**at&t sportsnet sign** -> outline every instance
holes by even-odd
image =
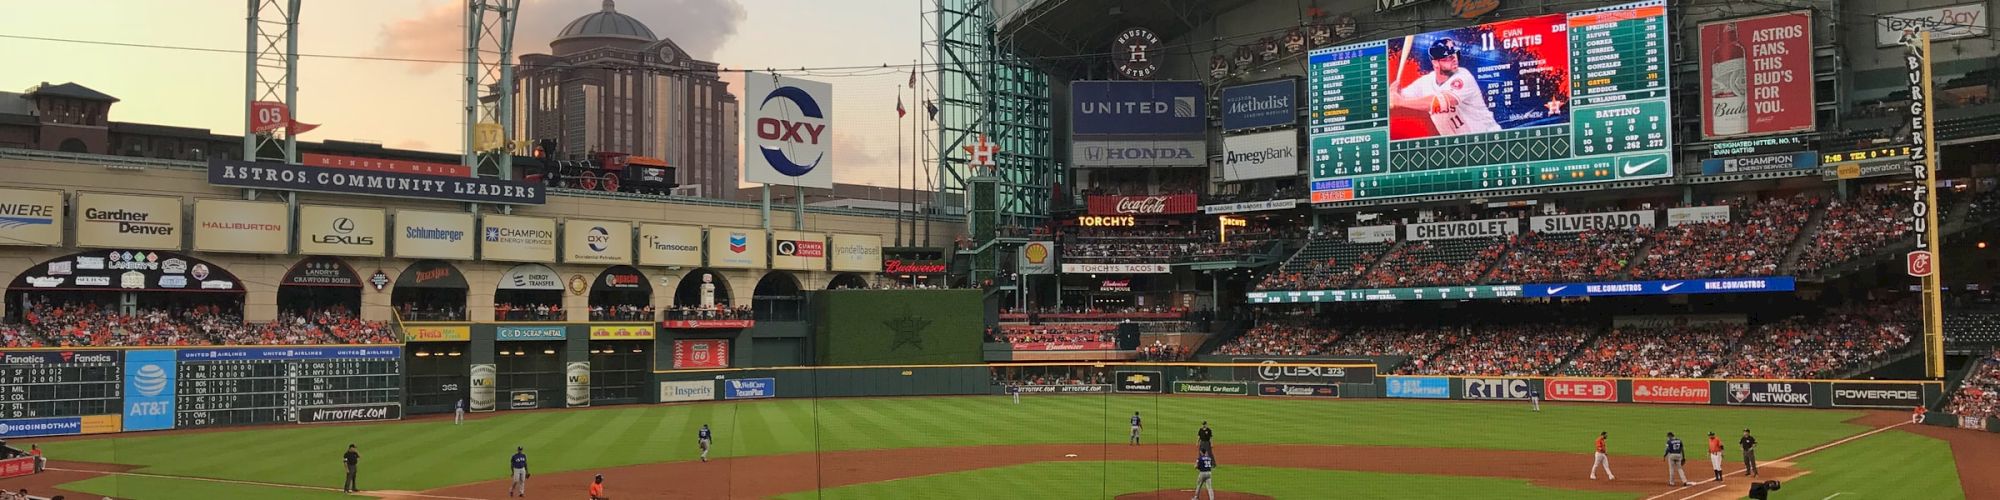
[[[1450,399],[1450,379],[1443,377],[1388,377],[1386,396],[1392,398],[1443,399]]]
[[[1806,406],[1811,406],[1813,401],[1810,384],[1802,382],[1728,382],[1726,403],[1730,405]]]
[[[823,188],[832,188],[831,163],[832,134],[831,125],[831,84],[763,73],[745,74],[744,87],[747,100],[744,104],[745,148],[744,180],[749,182]]]

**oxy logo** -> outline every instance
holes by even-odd
[[[760,110],[771,105],[773,100],[782,100],[791,102],[807,120],[797,121],[767,117],[759,118],[756,123],[756,132],[760,139],[790,144],[804,144],[819,145],[824,138],[828,123],[819,103],[805,90],[792,86],[781,86],[771,91],[759,104]],[[784,148],[764,144],[760,149],[765,160],[777,171],[787,176],[796,177],[802,176],[814,169],[824,158],[824,154],[816,156],[805,164],[789,157]]]
[[[728,242],[729,250],[733,253],[743,253],[747,251],[747,234],[738,232],[731,232],[728,238]]]
[[[588,248],[594,252],[604,252],[609,249],[610,235],[607,229],[601,226],[594,226],[590,228],[586,237]]]

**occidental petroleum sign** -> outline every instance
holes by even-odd
[[[756,107],[746,114],[746,135],[752,137],[762,163],[752,162],[745,171],[747,181],[776,184],[793,184],[810,187],[831,188],[831,173],[827,167],[831,150],[830,120],[831,102],[831,88],[828,84],[766,74],[753,73],[746,76],[745,88],[748,95],[761,96]]]

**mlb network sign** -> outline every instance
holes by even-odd
[[[744,180],[758,183],[790,185],[831,189],[831,155],[833,132],[831,125],[831,84],[762,73],[745,74],[744,134],[745,139]]]

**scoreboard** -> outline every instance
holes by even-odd
[[[83,351],[14,351],[0,352],[0,419],[17,419],[114,415],[119,414],[123,379],[120,352],[111,350],[87,350]]]
[[[225,425],[296,422],[302,408],[400,403],[402,399],[400,347],[291,347],[279,348],[184,349],[177,351],[173,400],[173,427],[183,429]]]
[[[1311,201],[1322,203],[1672,176],[1668,30],[1664,0],[1651,1],[1497,22],[1394,39],[1317,49],[1307,54]]]

